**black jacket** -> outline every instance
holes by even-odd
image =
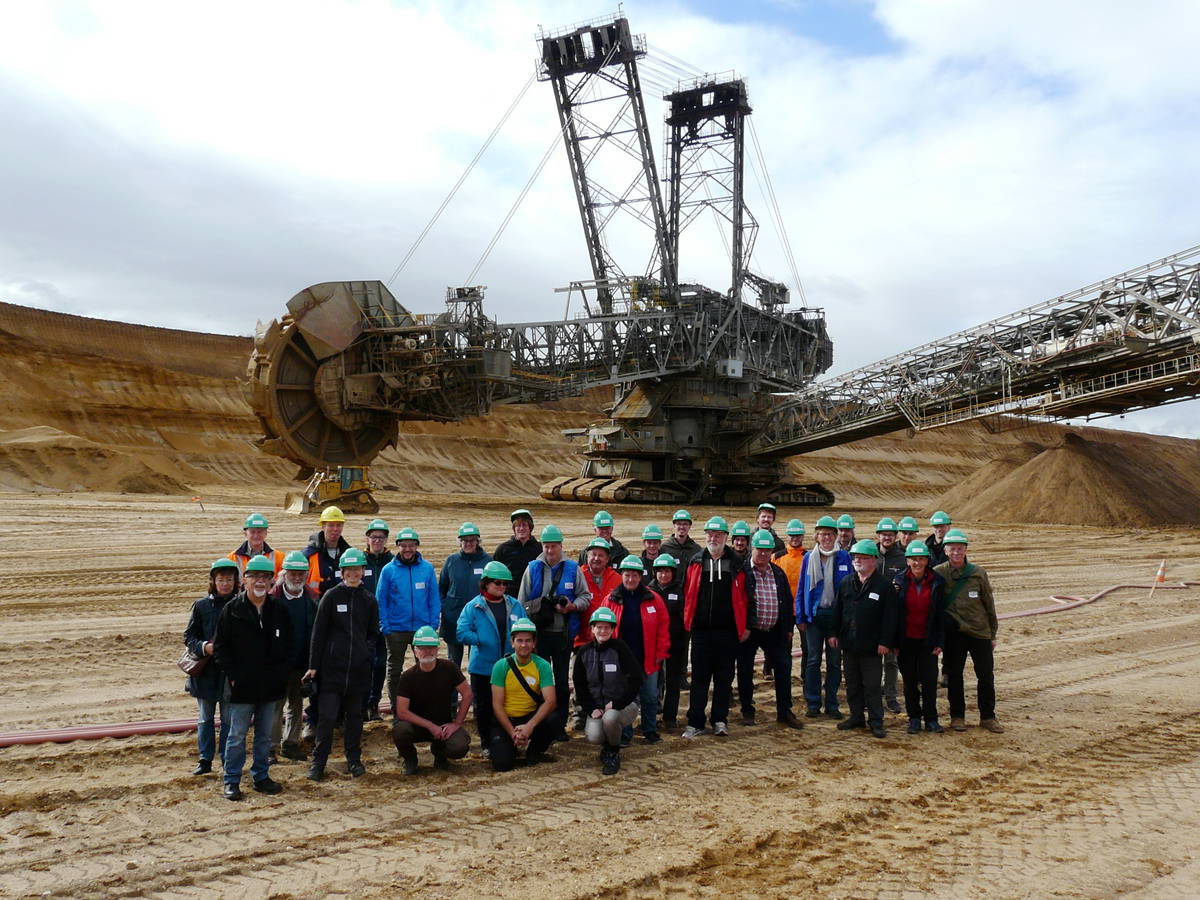
[[[611,700],[614,709],[622,709],[637,700],[644,676],[642,667],[626,643],[618,638],[612,638],[602,645],[594,639],[577,650],[573,674],[576,700],[586,716],[596,709],[601,709]],[[605,663],[617,665],[616,673],[608,673],[610,677],[606,679],[603,667]],[[606,692],[602,685],[606,681],[614,686]]]
[[[676,647],[682,647],[685,633],[684,622],[684,580],[679,574],[683,567],[677,567],[675,576],[671,582],[665,587],[658,584],[656,579],[651,578],[645,582],[645,586],[660,596],[669,614],[670,636],[671,646],[673,654]]]
[[[289,665],[293,671],[304,672],[308,667],[309,645],[317,608],[317,594],[305,583],[300,596],[296,598],[288,598],[281,583],[270,592],[270,596],[279,601],[287,611],[292,624],[292,638],[289,653]]]
[[[694,556],[700,553],[703,548],[689,535],[686,541],[681,545],[673,533],[663,543],[660,548],[660,552],[669,554],[679,562],[681,571],[689,563]]]
[[[771,563],[770,567],[774,578],[779,601],[779,615],[776,625],[772,628],[790,632],[795,624],[794,600],[786,574],[778,565]],[[757,629],[757,604],[755,598],[755,593],[758,574],[751,562],[747,562],[745,568],[747,603],[747,628]]]
[[[897,541],[885,552],[880,544],[879,566],[888,580],[894,582],[899,575],[907,570],[907,560],[904,550]]]
[[[512,537],[500,544],[492,554],[493,560],[504,563],[510,570],[513,576],[512,590],[514,594],[519,586],[528,565],[541,554],[543,549],[541,543],[536,539],[532,537],[524,544],[520,543],[516,538]]]
[[[309,669],[316,669],[320,691],[341,694],[367,692],[371,686],[371,672],[377,635],[379,631],[379,608],[374,594],[361,585],[355,589],[341,583],[330,589],[320,600],[313,629],[309,658]]]
[[[363,585],[374,594],[376,590],[379,577],[383,569],[393,558],[393,552],[385,548],[379,555],[364,551],[368,564],[364,567],[363,580]]]
[[[928,569],[933,579],[930,607],[926,625],[925,646],[929,649],[945,647],[945,622],[946,600],[945,592],[946,584],[945,579],[939,574]],[[912,578],[910,570],[906,570],[894,579],[894,585],[897,593],[898,607],[896,639],[894,646],[899,646],[899,642],[905,635],[906,609],[905,596]]]
[[[893,647],[897,629],[898,603],[895,589],[878,568],[866,582],[861,582],[857,573],[852,573],[838,585],[833,606],[833,631],[838,637],[839,647],[843,652],[866,656],[876,655],[878,646]]]
[[[929,567],[931,568],[947,561],[947,557],[943,542],[936,542],[936,532],[931,532],[928,536],[923,539],[930,552]]]
[[[214,645],[214,657],[228,679],[225,698],[234,703],[263,703],[281,699],[285,694],[289,670],[289,653],[292,637],[291,619],[282,604],[267,596],[260,615],[243,591],[223,606],[218,621]]]
[[[614,536],[608,540],[611,546],[610,557],[610,567],[617,568],[627,555],[631,555],[629,550]],[[577,562],[581,567],[586,566],[586,560],[588,548],[586,546],[578,553]]]
[[[226,601],[211,594],[194,602],[183,637],[184,644],[195,656],[204,657],[204,644],[214,639],[220,612]],[[187,693],[199,699],[212,700],[222,700],[225,681],[221,667],[211,656],[199,676],[187,676],[185,688]]]

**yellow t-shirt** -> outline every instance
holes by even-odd
[[[507,661],[507,657],[501,657],[494,666],[491,677],[491,685],[505,687],[505,713],[510,719],[530,715],[537,709],[537,705],[518,681]],[[528,685],[536,693],[541,693],[544,687],[555,685],[551,664],[536,654],[532,654],[528,663],[523,666],[518,664],[518,669]]]

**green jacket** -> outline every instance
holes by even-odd
[[[995,640],[998,629],[998,623],[992,590],[986,571],[982,567],[968,562],[956,575],[952,570],[949,561],[934,567],[934,571],[946,580],[947,613],[956,623],[960,631],[971,637]]]

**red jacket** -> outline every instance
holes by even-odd
[[[670,642],[669,631],[669,614],[665,604],[658,594],[642,586],[638,590],[643,594],[640,608],[644,650],[644,668],[647,675],[657,672],[660,664],[669,657]],[[621,620],[624,607],[616,595],[621,588],[619,586],[604,599],[602,605],[613,610],[618,618],[613,637],[621,638]]]
[[[691,631],[698,598],[700,585],[706,563],[712,559],[706,547],[687,567],[684,592],[684,626],[686,630]],[[732,601],[733,613],[738,639],[747,629],[747,595],[745,587],[745,573],[734,556],[735,572],[732,583]],[[728,558],[732,551],[728,548],[723,559]]]
[[[621,586],[621,577],[618,571],[607,566],[598,584],[586,566],[581,566],[579,570],[584,582],[592,597],[587,611],[580,616],[580,627],[579,632],[574,641],[574,647],[581,647],[591,642],[592,638],[590,623],[591,614],[602,605],[611,592]]]

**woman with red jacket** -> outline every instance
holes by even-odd
[[[658,702],[658,675],[660,666],[669,656],[670,645],[669,628],[669,614],[660,596],[642,585],[644,572],[642,560],[637,555],[627,555],[618,567],[623,582],[604,600],[604,605],[615,612],[617,620],[614,636],[621,640],[630,648],[645,674],[640,690],[639,701],[643,739],[649,745],[661,741],[657,726]],[[622,734],[622,745],[628,745],[632,738],[632,727],[627,727]]]
[[[908,734],[920,734],[923,719],[926,732],[942,733],[945,729],[939,724],[936,705],[938,660],[945,642],[945,581],[929,564],[931,553],[924,542],[913,540],[904,551],[908,568],[895,576],[894,583],[900,601],[895,645],[899,652],[899,668],[903,679],[906,713],[909,719]]]

